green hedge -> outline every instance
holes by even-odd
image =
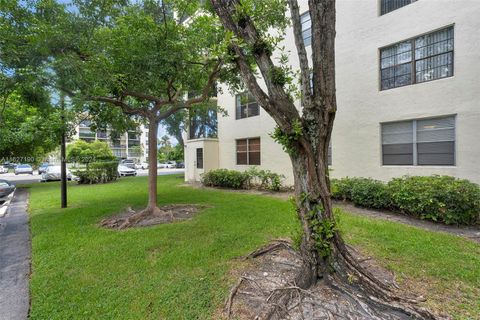
[[[259,170],[255,167],[253,167],[248,170],[243,172],[234,170],[222,169],[211,170],[202,175],[202,183],[206,186],[239,189],[250,189],[255,188],[274,191],[278,191],[281,189],[284,176],[275,173],[268,170]]]
[[[378,209],[388,209],[425,219],[441,222],[447,224],[474,224],[478,222],[480,211],[480,189],[478,185],[466,180],[457,179],[453,177],[433,175],[435,176],[407,176],[400,178],[396,178],[387,183],[376,180],[364,178],[354,178],[332,179],[331,188],[332,197],[341,200],[348,200],[359,206]]]
[[[233,170],[223,169],[218,169],[214,170],[210,170],[202,175],[202,183],[206,186],[227,188],[240,189],[246,188],[250,179],[249,175],[246,173]]]
[[[76,171],[73,173],[79,178],[78,183],[81,184],[90,184],[105,183],[113,181],[117,179],[118,175],[118,162],[114,161],[107,162],[94,162],[89,164],[85,169]]]

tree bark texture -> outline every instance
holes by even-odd
[[[149,212],[154,212],[159,210],[157,206],[157,147],[157,139],[158,123],[156,118],[152,116],[149,118],[149,122],[148,126],[149,130],[148,137],[149,138],[148,145],[148,162],[149,166],[148,183],[148,204],[145,210]]]

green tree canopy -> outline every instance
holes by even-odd
[[[93,162],[104,161],[109,161],[116,160],[110,148],[107,143],[101,141],[87,142],[82,140],[78,140],[73,143],[67,146],[67,161],[70,162],[86,164]]]
[[[33,101],[30,102],[20,93],[13,91],[4,98],[0,113],[0,162],[8,161],[15,162],[25,162],[37,164],[43,161],[46,154],[55,149],[59,145],[60,134],[63,127],[60,121],[59,110],[48,104],[40,106]]]
[[[79,114],[87,114],[97,128],[102,128],[108,124],[120,133],[131,127],[132,122],[144,122],[149,127],[149,199],[148,210],[157,212],[156,201],[156,167],[157,151],[156,136],[159,122],[180,111],[191,108],[208,100],[216,81],[229,73],[224,73],[227,41],[222,28],[215,16],[202,9],[199,1],[168,0],[164,1],[89,1],[73,0],[72,8],[54,1],[34,0],[26,2],[9,0],[3,6],[6,27],[2,33],[7,35],[10,29],[15,36],[8,35],[17,46],[9,47],[12,53],[16,50],[23,59],[19,62],[14,59],[5,59],[6,63],[18,74],[26,70],[45,87],[68,96],[68,101]],[[183,17],[189,17],[188,22],[184,23]],[[9,19],[14,12],[16,19]],[[31,57],[33,62],[25,63]],[[181,13],[178,17],[173,12]]]

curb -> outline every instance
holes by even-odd
[[[8,196],[7,195],[7,200],[2,204],[0,206],[0,218],[4,217],[8,212],[8,210],[16,190],[13,192]]]

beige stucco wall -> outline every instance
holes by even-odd
[[[338,110],[332,138],[333,169],[332,177],[361,176],[385,180],[406,174],[417,175],[446,174],[469,179],[480,183],[480,87],[479,83],[480,63],[480,1],[472,0],[453,1],[449,0],[421,0],[382,16],[378,15],[379,0],[337,0],[337,33],[336,56]],[[454,25],[455,40],[454,53],[454,77],[379,92],[379,48],[444,27]],[[380,123],[384,122],[445,115],[456,114],[456,166],[381,166],[381,152]],[[293,183],[289,158],[268,135],[274,128],[274,121],[262,109],[259,116],[235,121],[235,98],[224,89],[224,94],[218,95],[218,104],[228,111],[229,117],[219,117],[219,167],[242,170],[248,166],[236,166],[235,140],[250,137],[261,137],[261,167],[286,175],[288,183]],[[287,49],[292,51],[291,65],[297,66],[296,53],[291,32],[289,30],[285,44]],[[307,10],[307,0],[300,1],[302,13]]]
[[[217,139],[205,138],[207,139],[203,139],[187,140],[185,147],[185,181],[200,181],[202,174],[210,170],[219,168],[219,149],[218,147],[219,143]],[[196,167],[196,148],[203,148],[203,168],[201,169]]]

